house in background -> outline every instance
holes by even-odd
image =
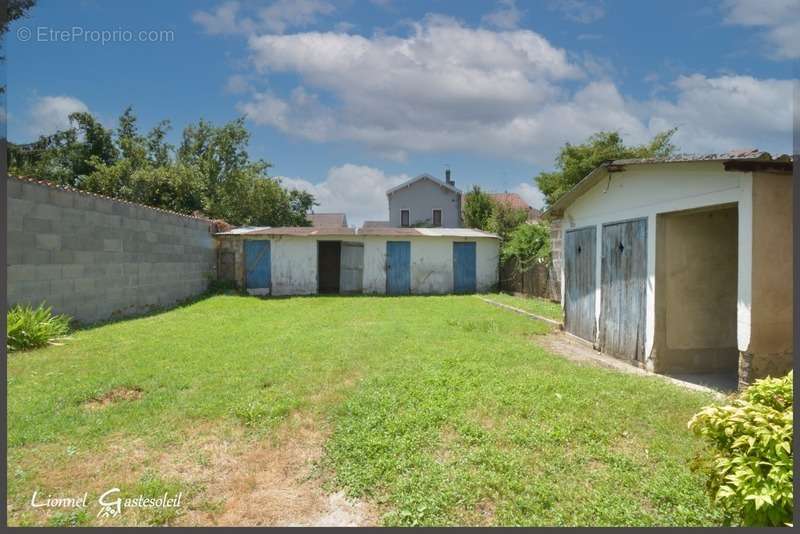
[[[541,211],[531,206],[518,194],[505,192],[506,193],[488,193],[489,196],[494,202],[506,204],[512,208],[525,210],[528,214],[528,222],[536,222],[540,220],[542,215]]]
[[[389,210],[389,227],[413,227],[418,226],[453,228],[462,228],[461,205],[462,192],[456,188],[449,169],[446,172],[444,182],[428,174],[422,174],[387,191]]]
[[[708,155],[611,161],[598,167],[546,211],[557,234],[552,254],[561,271],[565,330],[593,344],[599,350],[656,372],[686,377],[701,375],[700,381],[745,385],[760,377],[783,375],[791,369],[793,356],[793,301],[792,157],[773,158],[767,153],[751,150]]]
[[[312,213],[307,215],[307,217],[310,222],[312,227],[321,228],[344,228],[348,227],[345,213]]]

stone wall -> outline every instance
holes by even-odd
[[[8,304],[27,303],[34,305],[44,301],[58,313],[66,313],[82,323],[90,323],[170,306],[204,292],[215,275],[216,257],[212,221],[170,212],[30,180],[9,177],[7,182]]]

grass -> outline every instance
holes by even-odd
[[[496,293],[486,296],[490,299],[505,304],[560,322],[564,319],[561,304],[552,302],[551,300],[538,297],[525,297],[512,295],[505,293]]]
[[[26,506],[34,489],[55,494],[119,487],[127,495],[184,491],[187,506],[212,515],[220,512],[219,496],[191,480],[187,473],[216,462],[197,448],[191,468],[166,471],[157,459],[185,441],[196,428],[217,428],[221,444],[241,440],[250,448],[291,428],[292,417],[305,417],[326,430],[319,470],[329,474],[328,487],[374,504],[386,525],[498,524],[503,525],[716,525],[721,521],[703,493],[703,481],[692,473],[687,464],[702,444],[686,430],[686,420],[712,398],[659,380],[580,365],[550,355],[536,345],[536,338],[550,327],[471,297],[320,297],[281,299],[217,296],[169,312],[76,332],[66,345],[12,355],[8,362],[8,507],[10,524],[97,524],[96,514],[44,513]],[[178,511],[126,516],[115,524],[173,524],[183,519]],[[141,396],[112,403],[100,409],[87,409],[85,404],[109,391],[140,390]],[[133,443],[138,454],[114,455],[120,443]]]

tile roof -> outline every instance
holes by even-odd
[[[604,171],[611,171],[613,167],[623,167],[629,165],[682,163],[703,162],[718,162],[733,166],[766,164],[792,169],[794,157],[786,154],[773,157],[770,153],[756,149],[737,149],[719,153],[697,154],[678,154],[664,157],[621,159],[604,162],[594,169],[553,204],[542,213],[547,216],[558,213],[584,193],[603,176]]]
[[[307,217],[313,227],[347,227],[346,215],[343,213],[312,213],[307,215]]]

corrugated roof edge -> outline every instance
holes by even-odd
[[[9,174],[7,178],[40,185],[59,190],[110,200],[131,206],[142,207],[163,213],[212,223],[217,222],[225,222],[204,217],[186,214],[130,201],[106,195],[82,190],[69,186],[54,183],[47,180],[39,179],[32,177],[15,176]]]
[[[767,162],[793,164],[794,159],[792,155],[783,154],[774,158],[770,153],[754,149],[737,150],[721,153],[699,154],[677,154],[673,156],[653,158],[620,159],[603,162],[595,168],[571,189],[563,195],[551,206],[542,212],[542,216],[546,217],[561,211],[594,184],[594,180],[610,167],[615,166],[650,164],[707,162]]]
[[[309,237],[326,236],[348,236],[399,237],[405,236],[430,237],[466,237],[499,239],[499,235],[474,229],[458,228],[385,228],[378,227],[372,228],[347,229],[304,227],[242,227],[223,232],[217,232],[216,236],[279,236]]]

